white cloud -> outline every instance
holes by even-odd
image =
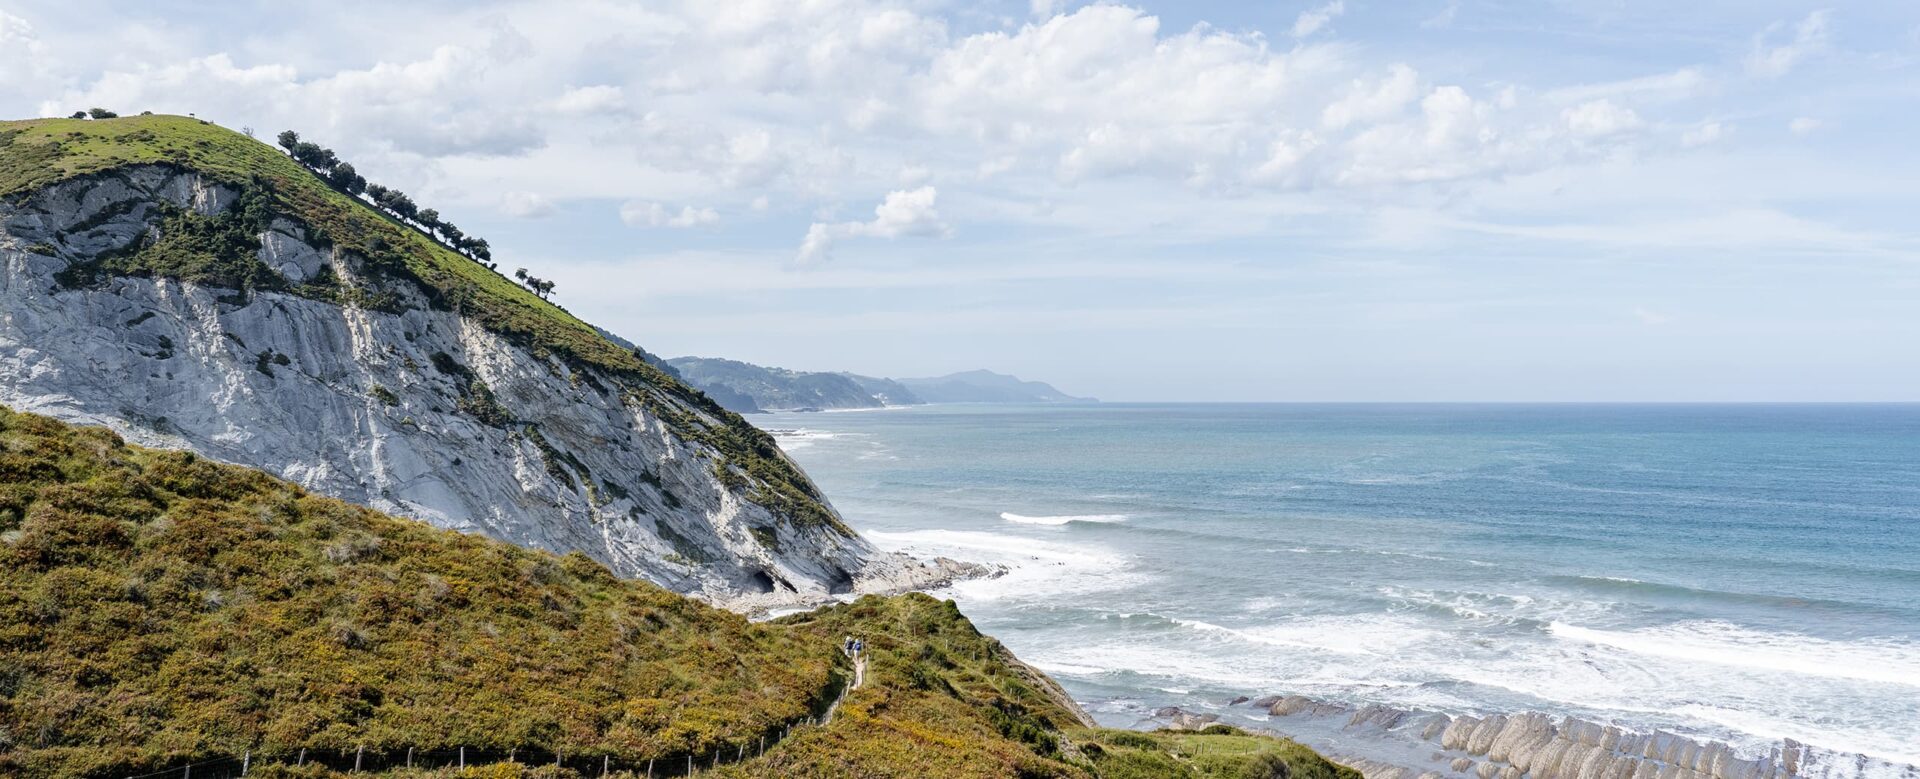
[[[1754,38],[1751,51],[1746,62],[1747,71],[1754,75],[1771,78],[1785,75],[1808,57],[1825,51],[1829,43],[1831,10],[1816,10],[1793,26],[1791,39],[1776,45],[1773,41],[1775,33],[1784,31],[1786,26],[1783,22],[1772,25]]]
[[[1565,110],[1562,116],[1568,128],[1578,135],[1593,137],[1613,135],[1640,127],[1643,121],[1633,110],[1622,107],[1605,98],[1587,102]]]
[[[536,193],[520,191],[506,193],[502,196],[501,210],[508,215],[519,218],[538,218],[551,215],[557,210],[553,203],[545,197]]]
[[[901,169],[897,177],[898,183],[904,187],[917,187],[927,183],[933,178],[934,174],[931,169],[923,165],[910,165]]]
[[[401,6],[383,9],[358,46],[284,51],[260,42],[231,45],[232,54],[127,57],[81,78],[0,83],[0,100],[22,88],[57,114],[88,105],[187,112],[271,131],[289,127],[335,147],[375,178],[437,200],[495,206],[503,192],[538,192],[545,198],[710,204],[750,212],[749,200],[767,196],[798,213],[879,191],[939,185],[1029,202],[1037,189],[1071,185],[1094,197],[1133,178],[1180,186],[1204,196],[1347,187],[1383,188],[1504,177],[1604,153],[1633,137],[1617,131],[1608,146],[1585,142],[1607,124],[1690,126],[1685,119],[1638,120],[1648,101],[1705,89],[1697,69],[1549,93],[1493,77],[1436,87],[1413,64],[1367,62],[1365,48],[1325,39],[1343,4],[1317,0],[1300,16],[1307,39],[1277,49],[1264,33],[1201,24],[1178,30],[1136,7],[1044,2],[1044,14],[1006,29],[956,35],[927,5],[858,0],[789,4],[762,1],[725,4],[502,6],[435,14]],[[423,50],[402,32],[434,24],[436,47]],[[1102,212],[1061,197],[1061,211],[1097,223]],[[1579,106],[1598,100],[1618,110],[1610,117]],[[189,39],[154,49],[203,52]],[[382,51],[385,62],[351,53]]]
[[[1421,27],[1429,29],[1442,29],[1450,27],[1457,18],[1460,8],[1459,0],[1451,0],[1442,10],[1433,16],[1421,21]]]
[[[1301,13],[1297,18],[1291,29],[1292,36],[1296,38],[1305,38],[1321,30],[1336,17],[1344,12],[1344,0],[1333,0],[1326,4]]]
[[[1418,96],[1418,75],[1412,68],[1401,63],[1390,67],[1388,76],[1371,85],[1356,80],[1347,95],[1327,106],[1322,112],[1322,124],[1329,128],[1340,129],[1359,121],[1382,119],[1397,114]]]
[[[1689,67],[1666,73],[1624,80],[1574,86],[1556,89],[1547,93],[1548,99],[1568,104],[1584,102],[1596,99],[1632,96],[1668,98],[1686,98],[1701,94],[1711,86],[1711,81],[1700,69]]]
[[[691,206],[683,206],[677,211],[656,202],[633,201],[623,204],[620,213],[621,220],[629,226],[656,228],[689,228],[713,225],[719,223],[720,217],[716,210],[709,208],[695,208]]]
[[[1792,119],[1788,124],[1789,131],[1796,135],[1808,135],[1818,130],[1823,126],[1823,122],[1815,118],[1802,116]]]
[[[944,237],[951,234],[951,228],[942,221],[936,209],[937,190],[929,185],[915,189],[891,191],[876,208],[873,220],[833,223],[816,222],[811,224],[795,260],[802,265],[816,264],[830,258],[833,244],[845,238],[863,236],[894,238],[903,236]]]
[[[568,114],[587,114],[618,109],[624,107],[624,95],[621,87],[608,85],[570,88],[552,103],[553,110]]]
[[[1044,18],[1053,16],[1063,10],[1067,4],[1066,0],[1029,0],[1029,6],[1031,15],[1038,18]]]
[[[1721,122],[1706,122],[1682,132],[1681,141],[1682,145],[1688,147],[1694,147],[1706,145],[1720,140],[1729,131]]]

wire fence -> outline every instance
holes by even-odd
[[[686,776],[759,757],[779,744],[797,729],[820,724],[812,716],[791,725],[772,730],[750,743],[723,746],[700,753],[681,753],[644,759],[608,754],[568,754],[538,749],[490,749],[461,747],[426,749],[413,748],[384,750],[359,748],[348,750],[302,749],[286,752],[249,752],[237,757],[224,757],[177,764],[144,773],[99,773],[100,779],[160,779],[167,776],[183,779],[234,779],[247,776],[266,765],[321,766],[340,773],[372,773],[404,769],[457,769],[505,763],[565,768],[584,778],[621,774],[665,778]]]
[[[371,773],[404,769],[458,769],[506,763],[563,768],[588,779],[618,774],[663,779],[688,776],[761,756],[800,729],[827,725],[836,706],[855,685],[857,676],[865,667],[858,663],[853,675],[835,678],[835,693],[818,698],[807,716],[771,728],[746,741],[721,746],[702,751],[643,758],[605,753],[564,753],[541,748],[511,749],[457,747],[372,749],[308,749],[248,752],[236,757],[224,757],[188,762],[184,761],[142,773],[107,771],[94,773],[94,779],[239,779],[266,765],[321,766],[341,773]]]

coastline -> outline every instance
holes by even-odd
[[[1296,695],[1272,695],[1251,699],[1241,696],[1218,707],[1157,708],[1151,721],[1179,729],[1196,729],[1220,721],[1255,731],[1290,738],[1360,771],[1369,779],[1734,779],[1920,779],[1920,766],[1818,748],[1784,738],[1762,752],[1737,749],[1724,743],[1662,731],[1539,712],[1524,712],[1478,716],[1375,705],[1360,706]]]
[[[738,595],[734,597],[707,599],[711,605],[746,615],[749,619],[762,620],[808,611],[834,603],[850,601],[865,595],[893,596],[913,592],[933,592],[964,581],[996,578],[1008,572],[1005,566],[964,561],[942,556],[918,557],[898,552],[882,552],[895,566],[876,566],[877,572],[863,576],[846,592],[830,594],[787,591]]]

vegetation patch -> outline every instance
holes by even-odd
[[[87,262],[76,262],[55,276],[58,282],[70,288],[94,286],[107,277],[120,276],[171,278],[247,293],[259,290],[285,290],[285,279],[258,260],[258,235],[270,217],[265,197],[250,189],[243,189],[240,199],[232,208],[212,216],[164,204],[159,207],[157,235],[143,235],[124,248],[102,254]],[[114,214],[109,207],[93,218],[104,221],[126,213]],[[78,226],[73,232],[84,232],[92,228]]]
[[[621,580],[580,554],[559,557],[405,521],[318,496],[260,473],[184,454],[129,447],[112,433],[0,409],[0,528],[0,664],[12,693],[0,699],[0,775],[27,777],[125,775],[184,761],[243,754],[289,756],[301,749],[543,749],[632,761],[736,750],[808,714],[831,683],[838,653],[809,633],[754,623],[641,582]]]

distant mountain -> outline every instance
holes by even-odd
[[[900,379],[896,381],[927,403],[1053,403],[1098,402],[1094,399],[1070,396],[1043,382],[1022,380],[1010,375],[1000,374],[985,370],[975,370],[933,378]]]
[[[867,393],[889,406],[916,405],[926,402],[898,381],[892,379],[871,377],[848,373],[841,374],[854,381]]]
[[[702,390],[722,406],[741,412],[818,409],[878,408],[887,404],[854,379],[842,374],[805,372],[760,366],[732,360],[714,358],[680,357],[666,361],[685,381]]]
[[[894,379],[846,373],[806,372],[770,367],[719,358],[681,357],[660,361],[661,368],[701,390],[724,407],[742,413],[771,411],[875,408],[933,403],[1003,403],[1096,402],[1092,399],[1070,396],[1042,382],[1021,380],[1013,376],[978,370],[931,378]]]

